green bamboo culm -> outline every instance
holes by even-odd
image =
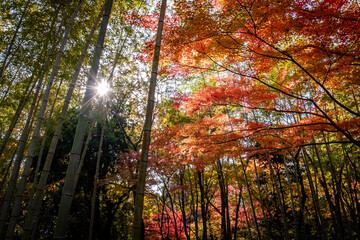
[[[158,65],[160,56],[160,52],[162,36],[163,25],[165,13],[166,5],[166,0],[162,0],[161,9],[159,19],[154,52],[152,66],[148,98],[145,120],[143,131],[144,131],[142,149],[139,167],[138,177],[136,191],[135,202],[134,219],[132,240],[138,240],[143,239],[142,213],[143,213],[145,187],[148,158],[149,148],[151,136],[152,119],[153,111],[155,103],[155,93],[157,74]]]
[[[78,121],[75,134],[68,166],[66,173],[64,185],[61,198],[57,221],[55,226],[54,239],[65,239],[66,235],[67,224],[70,212],[71,205],[73,197],[73,191],[76,173],[78,167],[88,119],[88,115],[90,110],[90,101],[95,95],[94,88],[99,67],[100,59],[102,52],[109,19],[113,3],[113,0],[106,0],[105,7],[105,11],[102,20],[95,50],[87,83],[86,91],[83,100],[82,107]]]

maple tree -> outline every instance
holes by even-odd
[[[356,182],[357,168],[354,161],[358,155],[359,137],[358,84],[354,73],[358,71],[359,33],[359,6],[351,1],[280,1],[199,1],[195,2],[179,1],[175,3],[177,24],[169,25],[164,39],[163,72],[178,79],[196,76],[200,78],[206,72],[205,85],[192,93],[180,94],[173,98],[175,111],[189,115],[160,131],[156,138],[155,147],[162,161],[195,165],[198,171],[212,165],[221,159],[229,158],[238,160],[240,156],[260,167],[263,163],[272,185],[274,207],[265,206],[269,194],[258,192],[256,184],[244,179],[248,188],[251,207],[248,214],[253,216],[252,222],[258,238],[263,234],[259,231],[258,221],[266,222],[275,217],[272,207],[278,209],[277,217],[284,227],[279,236],[289,239],[292,235],[299,240],[304,228],[304,207],[313,209],[314,222],[318,228],[316,236],[323,239],[327,238],[326,228],[333,228],[334,234],[340,239],[344,237],[345,231],[344,220],[349,212],[355,210],[354,206],[346,210],[347,200],[340,199],[341,193],[350,192],[348,196],[350,200],[356,193],[341,184],[343,177]],[[289,180],[291,171],[296,171],[296,189]],[[324,214],[323,204],[331,211],[332,224]],[[319,183],[324,191],[324,204],[319,199]],[[292,209],[293,220],[289,221],[288,209]],[[343,171],[350,166],[354,167],[353,173]],[[271,234],[271,226],[267,225],[267,234]],[[224,231],[221,238],[230,239]],[[168,119],[174,119],[172,109]],[[306,187],[303,182],[305,177],[309,183]],[[325,176],[328,170],[332,177]],[[330,164],[325,170],[323,164]],[[223,215],[226,208],[218,213]],[[259,201],[254,202],[254,194]],[[319,154],[319,148],[325,155]],[[263,215],[257,218],[258,213]]]

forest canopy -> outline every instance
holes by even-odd
[[[21,0],[5,0],[0,6],[0,239],[175,239],[179,240],[234,239],[360,239],[360,188],[358,184],[360,167],[360,80],[360,3],[354,0],[197,0],[152,1],[148,0]]]

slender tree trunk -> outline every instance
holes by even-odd
[[[261,189],[259,176],[258,174],[256,161],[255,159],[253,160],[254,164],[254,168],[256,176],[257,187],[259,192],[259,199],[262,212],[263,216],[263,222],[265,219],[266,230],[266,234],[265,239],[269,239],[270,237],[270,230],[268,217],[267,217],[265,212],[263,199],[262,195],[262,191]]]
[[[338,226],[336,217],[335,216],[335,207],[331,199],[331,198],[328,186],[326,180],[325,172],[321,160],[320,155],[319,153],[316,145],[313,146],[317,157],[321,175],[321,178],[320,182],[324,190],[325,194],[325,196],[327,200],[332,218],[335,226],[336,226]],[[338,230],[337,227],[335,229],[336,234],[338,234]],[[315,142],[314,138],[313,141],[314,142]]]
[[[29,133],[30,133],[30,128],[32,120],[32,116],[34,113],[35,109],[37,109],[37,105],[42,87],[44,78],[51,61],[51,59],[57,45],[55,41],[50,50],[47,58],[42,68],[41,73],[37,81],[37,85],[31,106],[29,111],[27,120],[22,134],[19,141],[18,148],[16,152],[16,157],[14,163],[14,165],[7,190],[3,205],[1,210],[0,219],[0,239],[4,237],[5,232],[5,223],[9,209],[11,199],[14,191],[16,187],[16,181],[18,177],[21,161],[23,157]]]
[[[191,189],[190,195],[191,193],[191,199],[192,213],[194,218],[195,230],[195,239],[197,240],[199,239],[198,232],[198,227],[197,212],[197,208],[196,210],[194,199],[195,199],[193,191],[193,187],[191,179],[190,167],[188,166],[187,168],[189,180],[189,183],[191,188],[190,191]]]
[[[39,195],[35,195],[35,199],[30,199],[29,204],[28,203],[29,208],[26,217],[22,235],[21,236],[22,239],[29,239],[30,232],[31,234],[31,239],[34,239],[34,235],[35,236],[41,208],[42,200],[44,193],[46,182],[42,181],[40,181],[37,190]],[[94,127],[95,123],[95,119],[90,127],[86,143],[85,144],[84,149],[81,155],[81,158],[77,172],[75,180],[75,185],[73,191],[73,196],[75,193],[76,187],[79,177],[81,168],[85,158],[88,149],[89,143],[92,137],[92,131]],[[45,171],[46,176],[48,176],[49,172],[48,168],[42,170]],[[41,193],[38,192],[41,190]]]
[[[3,59],[4,59],[2,65],[0,69],[0,84],[1,86],[4,82],[3,76],[6,66],[9,55],[10,56],[12,48],[16,40],[20,27],[22,23],[27,10],[31,1],[32,0],[27,0],[26,5],[25,3],[24,9],[21,16],[19,21],[15,30],[15,32],[10,42],[10,44]]]
[[[203,174],[203,170],[202,172],[198,171],[198,178],[200,190],[200,194],[201,200],[200,200],[202,219],[203,229],[203,233],[202,238],[203,240],[207,240],[207,213],[205,205],[205,194],[203,180],[202,176]]]
[[[251,225],[250,225],[248,216],[245,203],[244,198],[242,198],[243,207],[244,211],[245,218],[247,225],[247,227],[249,234],[250,239],[253,239],[251,229]]]
[[[39,182],[33,199],[29,203],[29,207],[26,218],[23,230],[22,239],[28,239],[30,233],[32,229],[36,229],[36,224],[39,214],[46,185],[52,162],[58,142],[60,138],[62,129],[70,102],[75,86],[79,74],[84,60],[90,44],[91,40],[103,14],[105,8],[102,8],[93,26],[80,56],[74,73],[72,77],[59,119],[58,125],[57,126],[49,148],[43,168],[41,174]],[[87,149],[90,139],[86,143],[84,150],[85,154],[86,154]],[[94,121],[89,134],[89,138],[91,135],[91,130],[93,129]],[[78,175],[77,175],[75,185],[76,186]]]
[[[113,4],[113,0],[106,0],[105,10],[101,24],[99,35],[95,51],[87,84],[87,88],[85,94],[81,111],[78,121],[68,166],[66,173],[64,186],[63,188],[59,211],[54,234],[54,239],[65,239],[66,234],[67,222],[69,217],[72,200],[73,198],[74,180],[79,163],[81,150],[83,144],[86,127],[88,120],[88,114],[90,110],[90,101],[95,96],[94,87],[98,71],[102,51],[111,10]]]
[[[229,239],[227,235],[226,215],[226,210],[225,201],[226,203],[225,196],[225,188],[223,178],[223,173],[221,167],[221,163],[219,159],[217,164],[218,166],[218,180],[220,189],[221,203],[221,223],[222,235],[222,239],[227,240]]]
[[[90,127],[88,134],[87,139],[84,146],[79,163],[74,181],[73,197],[75,195],[77,184],[80,176],[84,161],[85,161],[86,156],[89,146],[90,142],[92,138],[92,132],[96,123],[96,121],[94,118],[93,120]]]
[[[124,49],[126,40],[127,40],[129,35],[126,35],[125,39],[124,37],[122,42],[121,46],[119,42],[119,45],[116,51],[114,62],[107,82],[109,83],[111,82],[117,65],[123,49]],[[121,37],[123,37],[122,35],[121,33]]]
[[[316,218],[319,230],[320,230],[321,237],[322,239],[326,239],[326,234],[324,229],[323,222],[321,214],[319,205],[318,196],[315,195],[315,191],[314,187],[310,170],[306,154],[303,152],[306,150],[302,149],[303,157],[306,171],[310,187],[311,196],[312,196],[314,206],[315,210]]]
[[[56,41],[54,41],[45,61],[43,65],[40,70],[39,75],[33,83],[30,89],[26,88],[25,87],[25,92],[28,92],[25,96],[20,102],[11,122],[11,123],[3,139],[2,138],[2,143],[0,147],[0,157],[1,157],[6,146],[8,140],[20,116],[22,111],[30,97],[34,87],[36,86],[36,83],[41,82],[41,84],[38,84],[36,90],[41,87],[44,78],[46,73],[47,73],[53,54],[57,45]],[[39,55],[41,55],[46,52],[48,45],[48,40],[47,42],[43,47],[42,54]],[[52,21],[50,29],[53,29],[56,21],[55,17],[53,21]],[[36,76],[36,70],[34,70],[32,77]],[[58,30],[55,37],[56,39],[58,34],[59,33],[61,28],[59,28],[59,32]],[[39,61],[41,60],[41,56],[38,60]],[[30,85],[32,81],[30,81],[29,85],[30,87]],[[4,97],[2,100],[4,100],[5,96]]]
[[[0,185],[0,193],[1,193],[6,181],[6,179],[7,179],[10,172],[11,167],[16,157],[17,149],[18,151],[18,146],[16,146],[15,150],[11,159],[9,163],[2,179]]]
[[[358,175],[356,169],[354,172],[354,178],[355,184],[352,186],[354,191],[354,195],[356,206],[357,211],[356,212],[356,217],[358,225],[357,226],[357,232],[359,232],[360,226],[360,200],[358,196],[357,184],[360,182],[360,179]],[[356,161],[352,162],[353,161],[350,161],[353,167],[353,169],[355,169],[357,168],[356,163]]]
[[[19,188],[16,195],[15,200],[10,219],[8,229],[6,235],[6,239],[13,239],[17,220],[19,216],[21,208],[21,205],[26,186],[28,176],[29,176],[35,152],[38,140],[40,133],[41,126],[50,94],[51,89],[60,64],[60,60],[63,54],[73,23],[79,11],[82,1],[80,0],[74,12],[67,28],[64,35],[59,51],[57,54],[55,62],[48,82],[46,88],[40,109],[37,120],[33,135],[30,143],[28,155],[25,160],[25,164],[21,179],[20,180]]]
[[[41,90],[42,82],[44,75],[40,80],[37,85],[36,90],[28,115],[22,134],[20,138],[13,167],[9,182],[3,203],[1,210],[0,219],[0,239],[3,239],[5,234],[5,227],[8,214],[13,194],[16,188],[16,183],[17,181],[22,160],[25,150],[33,119],[33,115],[38,106],[39,100],[39,95]]]
[[[270,173],[272,181],[275,187],[276,194],[278,199],[278,204],[279,204],[282,216],[284,229],[284,238],[285,240],[289,239],[288,225],[285,211],[284,206],[283,204],[282,204],[280,191],[277,183],[275,179],[274,171],[273,168],[272,163],[268,154],[266,154],[267,159],[270,170]]]
[[[51,121],[54,109],[59,93],[61,89],[62,83],[62,78],[56,93],[55,98],[51,107],[49,115],[47,120],[46,127],[43,138],[41,144],[40,151],[38,157],[38,159],[34,173],[34,178],[30,195],[30,199],[32,199],[36,189],[38,182],[38,175],[40,170],[41,162],[44,153],[45,147],[45,146],[48,136],[48,132],[51,126]]]
[[[342,146],[343,153],[344,155],[344,159],[347,159],[347,170],[346,178],[348,182],[349,189],[351,197],[353,212],[352,210],[350,214],[353,220],[356,225],[357,226],[355,232],[356,230],[357,235],[359,235],[360,228],[359,227],[360,222],[359,221],[360,204],[358,200],[358,193],[356,185],[355,186],[353,182],[358,183],[359,178],[357,169],[356,162],[352,160],[349,154],[344,146]]]
[[[89,238],[87,239],[92,240],[93,238],[93,233],[95,214],[95,207],[97,192],[98,184],[98,180],[100,165],[100,161],[102,152],[102,148],[104,136],[105,125],[105,121],[103,121],[102,126],[100,139],[98,151],[97,156],[96,167],[94,179],[94,183],[91,201],[91,214],[89,232]]]
[[[1,157],[6,147],[6,145],[17,123],[23,109],[31,96],[32,91],[33,89],[36,85],[37,81],[34,81],[34,82],[31,87],[30,84],[26,87],[25,92],[27,92],[27,93],[23,99],[20,102],[11,121],[10,125],[7,130],[5,134],[4,138],[2,138],[2,142],[0,148],[0,157]],[[1,188],[0,190],[1,192]]]
[[[160,197],[159,198],[161,202],[162,203],[161,210],[161,216],[159,225],[160,231],[162,238],[163,240],[164,238],[164,232],[163,228],[165,207],[165,200],[166,202],[165,197],[165,187],[162,188],[162,193]],[[162,202],[161,199],[162,198],[164,198],[164,199]],[[158,207],[158,208],[160,212],[160,207]]]
[[[8,213],[10,209],[10,206],[14,190],[15,190],[21,163],[21,160],[25,151],[27,141],[30,130],[32,119],[33,112],[35,111],[37,101],[40,87],[35,95],[26,121],[25,126],[19,141],[18,148],[16,154],[16,158],[14,164],[5,196],[1,210],[0,219],[0,239],[4,239],[5,231],[5,227]]]
[[[231,238],[231,233],[230,218],[229,214],[228,193],[228,188],[227,188],[222,165],[221,160],[217,160],[218,168],[218,179],[220,188],[221,200],[221,211],[222,221],[223,238],[226,239],[230,240]]]
[[[347,167],[347,175],[346,179],[348,184],[350,199],[351,197],[351,207],[352,205],[350,212],[351,219],[352,219],[356,226],[355,230],[357,235],[359,235],[359,230],[360,232],[359,225],[358,215],[359,211],[359,204],[355,187],[353,187],[353,182],[356,181],[356,173],[355,176],[351,176],[352,170],[350,167],[352,165],[348,164]]]
[[[278,180],[280,197],[281,197],[280,199],[280,203],[283,207],[283,208],[285,211],[285,216],[287,219],[287,217],[286,213],[288,208],[287,207],[285,199],[285,194],[286,194],[282,183],[281,176],[279,169],[279,165],[277,163],[276,170],[276,175]]]
[[[20,69],[19,67],[13,75],[12,73],[12,77],[9,82],[9,83],[4,86],[2,86],[2,91],[0,95],[1,95],[0,106],[5,106],[6,104],[5,100],[6,101],[10,97],[9,94],[17,82],[16,79],[18,79],[21,73]],[[32,76],[30,82],[29,80],[30,84],[33,80],[33,76]],[[6,89],[3,88],[7,87],[6,88]]]
[[[306,195],[303,182],[303,178],[301,174],[298,158],[298,154],[294,157],[295,174],[296,182],[296,183],[299,200],[299,213],[298,217],[299,229],[301,235],[302,229],[302,227],[304,223],[304,208],[306,201]],[[299,149],[299,151],[298,153],[301,151]]]
[[[300,233],[298,221],[297,216],[295,209],[295,206],[293,192],[291,184],[291,180],[288,169],[287,165],[286,158],[287,157],[283,156],[284,165],[285,169],[288,186],[290,194],[290,198],[291,202],[293,217],[294,217],[295,233],[295,239],[298,240],[300,239]]]
[[[144,197],[146,177],[149,149],[151,135],[152,118],[155,101],[155,93],[157,73],[158,66],[160,55],[160,51],[162,36],[162,32],[165,13],[166,4],[166,0],[162,0],[161,9],[160,13],[154,53],[152,67],[147,106],[145,120],[144,129],[144,133],[142,149],[138,175],[137,187],[136,191],[135,206],[134,219],[132,240],[138,240],[142,239],[142,217],[144,202]]]
[[[225,189],[226,199],[225,197],[226,201],[226,215],[227,231],[227,235],[229,240],[231,240],[231,236],[232,232],[231,225],[230,213],[229,204],[229,190],[227,182],[225,180],[225,187],[226,185]]]
[[[235,175],[238,186],[240,192],[239,193],[239,202],[241,202],[242,199],[243,201],[243,206],[244,212],[246,219],[247,226],[249,234],[250,239],[252,239],[251,227],[248,220],[246,207],[242,195],[242,190],[241,181],[238,175],[238,174],[237,170],[236,165],[234,160],[233,167],[235,168],[233,168]],[[238,204],[240,205],[240,203]]]
[[[172,215],[174,220],[174,224],[175,236],[177,240],[180,240],[178,232],[177,220],[176,217],[174,205],[172,197],[166,184],[164,180],[164,185],[169,197],[170,204]]]
[[[237,238],[238,222],[240,208],[241,202],[241,195],[239,192],[239,199],[236,206],[235,217],[234,231],[233,236],[233,240],[236,240]]]
[[[245,183],[247,187],[249,195],[250,203],[252,208],[252,212],[254,217],[255,224],[258,236],[258,239],[261,239],[261,234],[259,228],[257,219],[255,209],[252,198],[251,188],[249,183],[248,180],[244,164],[242,159],[240,156],[240,160],[243,172],[244,173]]]
[[[333,190],[335,198],[335,210],[337,222],[338,236],[339,240],[344,238],[344,230],[340,206],[342,201],[341,200],[341,195],[342,195],[340,182],[341,180],[341,174],[338,181],[337,172],[333,164],[333,160],[331,155],[330,150],[329,144],[325,144],[326,151],[329,161],[329,167],[332,177],[331,177],[333,184]],[[323,136],[324,142],[327,142],[324,131],[322,134]]]
[[[4,135],[3,141],[0,147],[0,160],[5,148],[8,140],[15,126],[20,115],[21,111],[25,104],[23,100],[26,98],[24,97],[20,102],[17,109],[15,114],[12,120],[10,126],[6,132],[5,137]],[[18,150],[18,144],[15,149],[15,151],[12,147],[11,149],[13,152],[12,156],[10,160],[7,164],[7,166],[5,162],[3,164],[6,169],[7,170],[2,171],[3,178],[0,184],[0,191],[1,193],[5,182],[8,177],[9,172],[16,156],[17,148]],[[28,94],[25,96],[29,97],[31,92],[36,84],[36,82],[35,81],[29,92],[29,90],[30,84],[27,88]],[[18,115],[17,118],[15,116]],[[21,109],[19,112],[20,107]],[[5,159],[7,158],[6,156]]]
[[[181,202],[181,207],[182,217],[184,228],[184,232],[187,240],[190,240],[190,236],[187,228],[191,226],[187,226],[187,220],[185,208],[185,192],[182,188],[180,195],[181,194],[180,200]],[[184,186],[184,178],[185,166],[184,168],[180,174],[180,185],[183,186]],[[190,229],[189,230],[190,232]]]

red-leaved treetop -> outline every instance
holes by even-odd
[[[179,98],[176,104],[190,114],[205,114],[209,116],[193,123],[188,133],[186,126],[182,126],[178,137],[181,145],[188,144],[186,138],[192,135],[191,141],[199,140],[196,145],[206,146],[210,144],[213,149],[215,144],[222,145],[246,137],[251,138],[262,147],[287,149],[296,146],[302,146],[310,143],[313,135],[322,131],[333,133],[333,142],[348,142],[360,146],[359,137],[360,117],[357,100],[359,89],[357,78],[359,70],[359,53],[360,49],[359,38],[360,23],[359,6],[352,1],[249,1],[236,0],[232,1],[199,1],[195,2],[175,1],[176,17],[180,21],[173,25],[168,25],[165,35],[163,57],[172,61],[163,63],[163,71],[176,77],[205,72],[211,69],[218,73],[212,77],[210,86],[205,86],[192,95]],[[219,120],[216,111],[224,112],[221,108],[241,110],[242,115],[230,110],[226,111],[226,120]],[[266,119],[262,116],[267,113],[271,118]],[[241,121],[241,125],[232,122]],[[202,132],[205,121],[207,125]]]

